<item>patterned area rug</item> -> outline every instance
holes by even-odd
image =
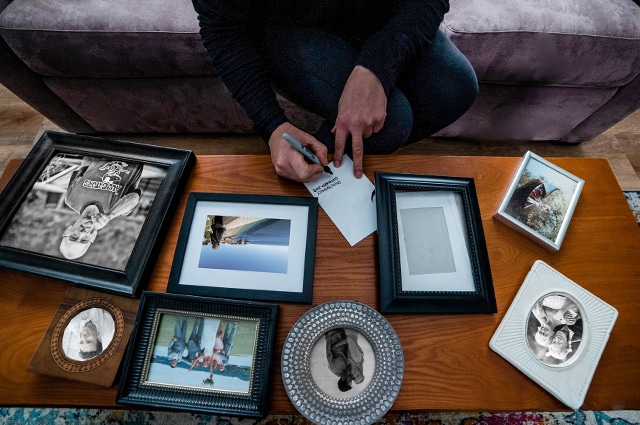
[[[623,192],[639,225],[640,227],[640,191],[623,191]]]
[[[0,424],[13,425],[96,425],[100,424],[119,425],[172,425],[176,424],[185,425],[306,425],[311,423],[297,415],[277,416],[270,416],[261,421],[220,416],[184,413],[174,413],[159,411],[149,411],[53,408],[49,409],[25,408],[0,408]],[[498,413],[474,412],[419,413],[388,415],[377,424],[416,425],[509,425],[523,424],[530,425],[640,425],[640,411],[579,411],[573,412],[518,412]]]

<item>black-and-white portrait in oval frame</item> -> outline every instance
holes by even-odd
[[[490,348],[573,410],[581,408],[598,364],[615,324],[618,314],[617,309],[596,296],[541,260],[536,260],[527,275],[489,343]],[[535,356],[529,345],[527,332],[533,307],[537,302],[552,294],[568,295],[576,304],[581,312],[583,333],[582,338],[573,355],[563,363],[555,366],[545,363]]]
[[[588,344],[589,330],[587,323],[586,311],[578,301],[568,293],[555,291],[542,295],[531,307],[525,330],[528,349],[533,356],[544,365],[551,367],[567,367],[579,360],[580,356]],[[547,324],[552,321],[551,325]]]
[[[56,364],[67,372],[86,372],[94,369],[102,365],[111,358],[122,341],[124,330],[124,316],[119,307],[112,300],[97,297],[81,301],[73,306],[63,315],[54,328],[51,339],[51,354]],[[102,341],[102,348],[99,353],[84,359],[80,357],[74,348],[78,348],[75,341],[81,331],[80,325],[90,320],[101,317],[96,325],[96,330]]]

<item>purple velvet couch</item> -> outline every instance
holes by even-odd
[[[119,132],[247,133],[253,131],[251,123],[217,76],[201,43],[197,19],[190,0],[0,0],[0,83],[65,130],[78,133]],[[631,0],[451,0],[451,8],[441,28],[467,56],[475,67],[480,83],[480,96],[469,112],[436,135],[471,139],[544,140],[577,143],[593,138],[640,107],[640,7]],[[282,100],[291,120],[310,128],[318,124],[318,118]]]

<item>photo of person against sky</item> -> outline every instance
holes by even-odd
[[[198,267],[203,268],[287,274],[288,264],[291,224],[291,219],[281,219],[240,217],[208,215],[205,223],[202,247]]]

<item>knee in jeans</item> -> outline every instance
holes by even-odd
[[[387,115],[384,126],[380,132],[372,137],[372,142],[368,150],[370,153],[381,154],[390,154],[404,146],[411,133],[413,126],[413,113],[412,108],[408,100],[400,91],[395,89],[389,97],[387,108]]]
[[[459,72],[451,78],[456,80],[452,84],[453,90],[452,97],[452,101],[456,99],[463,113],[470,108],[477,98],[479,91],[479,86],[477,77],[471,65],[467,62],[459,66]]]
[[[465,88],[465,92],[467,95],[467,101],[468,101],[466,109],[470,108],[477,98],[479,93],[479,86],[477,78],[475,72],[472,71],[471,74],[467,80],[467,84]]]
[[[423,104],[419,111],[415,111],[417,115],[416,119],[420,122],[424,122],[431,123],[433,132],[437,131],[454,122],[469,110],[477,98],[479,91],[478,81],[472,66],[460,66],[443,81],[443,91],[437,95],[434,95],[430,105],[428,103],[426,109]]]
[[[413,120],[408,123],[405,121],[397,121],[392,118],[387,117],[385,124],[381,132],[372,135],[369,139],[365,139],[364,143],[365,147],[365,152],[369,154],[391,154],[405,145],[411,133],[411,129]]]

